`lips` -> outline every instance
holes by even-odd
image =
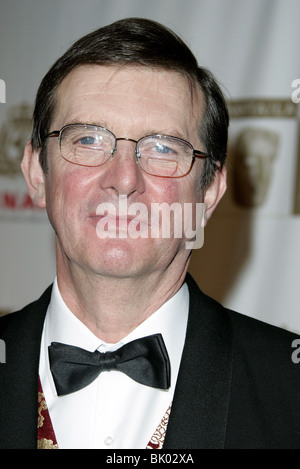
[[[144,204],[133,204],[128,207],[123,200],[121,204],[104,203],[98,204],[96,211],[90,214],[89,219],[95,227],[97,235],[100,239],[105,239],[109,238],[113,239],[136,238],[141,237],[145,238],[148,237],[149,224],[148,223],[148,211]]]
[[[131,223],[140,223],[140,220],[136,220],[136,217],[123,215],[117,215],[109,213],[108,213],[104,215],[96,215],[95,218],[97,219],[97,223],[98,222],[102,220],[106,222],[107,224],[114,225],[118,228],[129,227],[127,226]]]
[[[131,223],[139,223],[149,225],[149,213],[146,205],[142,203],[133,203],[130,205],[127,204],[127,198],[121,197],[120,196],[118,204],[114,204],[109,202],[100,203],[97,207],[95,213],[90,216],[94,217],[98,217],[98,219],[106,218],[106,220],[116,224],[118,226],[122,225],[125,226]]]

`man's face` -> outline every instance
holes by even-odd
[[[163,271],[174,263],[184,269],[189,253],[185,245],[185,237],[177,238],[171,237],[135,237],[128,236],[101,238],[97,229],[102,219],[97,209],[102,203],[112,204],[118,209],[120,205],[120,195],[129,207],[136,202],[148,209],[149,218],[143,222],[151,226],[151,204],[195,204],[202,201],[200,183],[203,160],[196,160],[191,172],[187,176],[178,179],[155,177],[146,173],[136,164],[134,152],[135,146],[133,142],[122,140],[117,142],[117,150],[113,158],[100,167],[84,167],[67,162],[60,156],[59,145],[56,137],[48,140],[48,159],[49,171],[45,178],[45,202],[50,221],[56,232],[58,244],[58,264],[69,263],[87,272],[120,277],[148,275],[157,270]],[[194,94],[193,103],[188,82],[183,76],[173,72],[131,67],[117,68],[101,66],[82,66],[72,71],[60,85],[56,98],[56,108],[50,131],[57,130],[68,124],[75,123],[92,124],[107,128],[118,137],[125,137],[137,140],[145,135],[162,134],[180,137],[188,141],[198,150],[205,150],[197,132],[204,105],[200,91]],[[112,218],[109,224],[115,223],[117,232],[122,221]]]

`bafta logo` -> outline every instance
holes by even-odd
[[[21,170],[20,166],[23,155],[24,146],[31,133],[32,119],[32,106],[27,105],[26,103],[24,103],[11,107],[7,113],[7,118],[0,130],[0,175],[4,175],[13,177],[19,175]]]
[[[266,201],[272,180],[274,163],[277,156],[279,137],[276,133],[268,129],[254,128],[245,128],[239,135],[234,150],[235,156],[233,166],[234,197],[237,203],[242,206],[252,208],[262,206]]]

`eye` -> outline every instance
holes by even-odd
[[[174,153],[174,150],[168,146],[164,145],[166,144],[159,143],[157,142],[154,148],[154,151],[158,153],[166,155],[170,155],[170,154]]]
[[[82,137],[75,143],[79,143],[83,145],[90,145],[95,143],[95,138],[91,136],[84,136],[86,137]]]
[[[154,147],[153,148],[153,153],[158,154],[156,155],[172,156],[176,156],[178,152],[177,153],[176,148],[174,148],[166,143],[156,142]]]

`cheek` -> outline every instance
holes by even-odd
[[[63,220],[70,216],[74,215],[74,212],[76,205],[78,209],[78,201],[83,199],[82,189],[83,189],[82,179],[77,168],[61,168],[60,172],[56,169],[55,173],[50,173],[47,179],[46,194],[46,203],[49,216],[59,217]]]
[[[161,201],[171,204],[175,202],[178,202],[182,204],[187,203],[194,203],[200,201],[201,197],[201,193],[200,184],[194,177],[186,176],[185,178],[173,180],[169,180],[164,186],[161,197]]]
[[[151,195],[151,202],[166,203],[171,204],[174,202],[180,202],[180,185],[177,180],[167,179],[162,180],[160,178],[157,185],[155,180],[154,183],[149,192]]]

